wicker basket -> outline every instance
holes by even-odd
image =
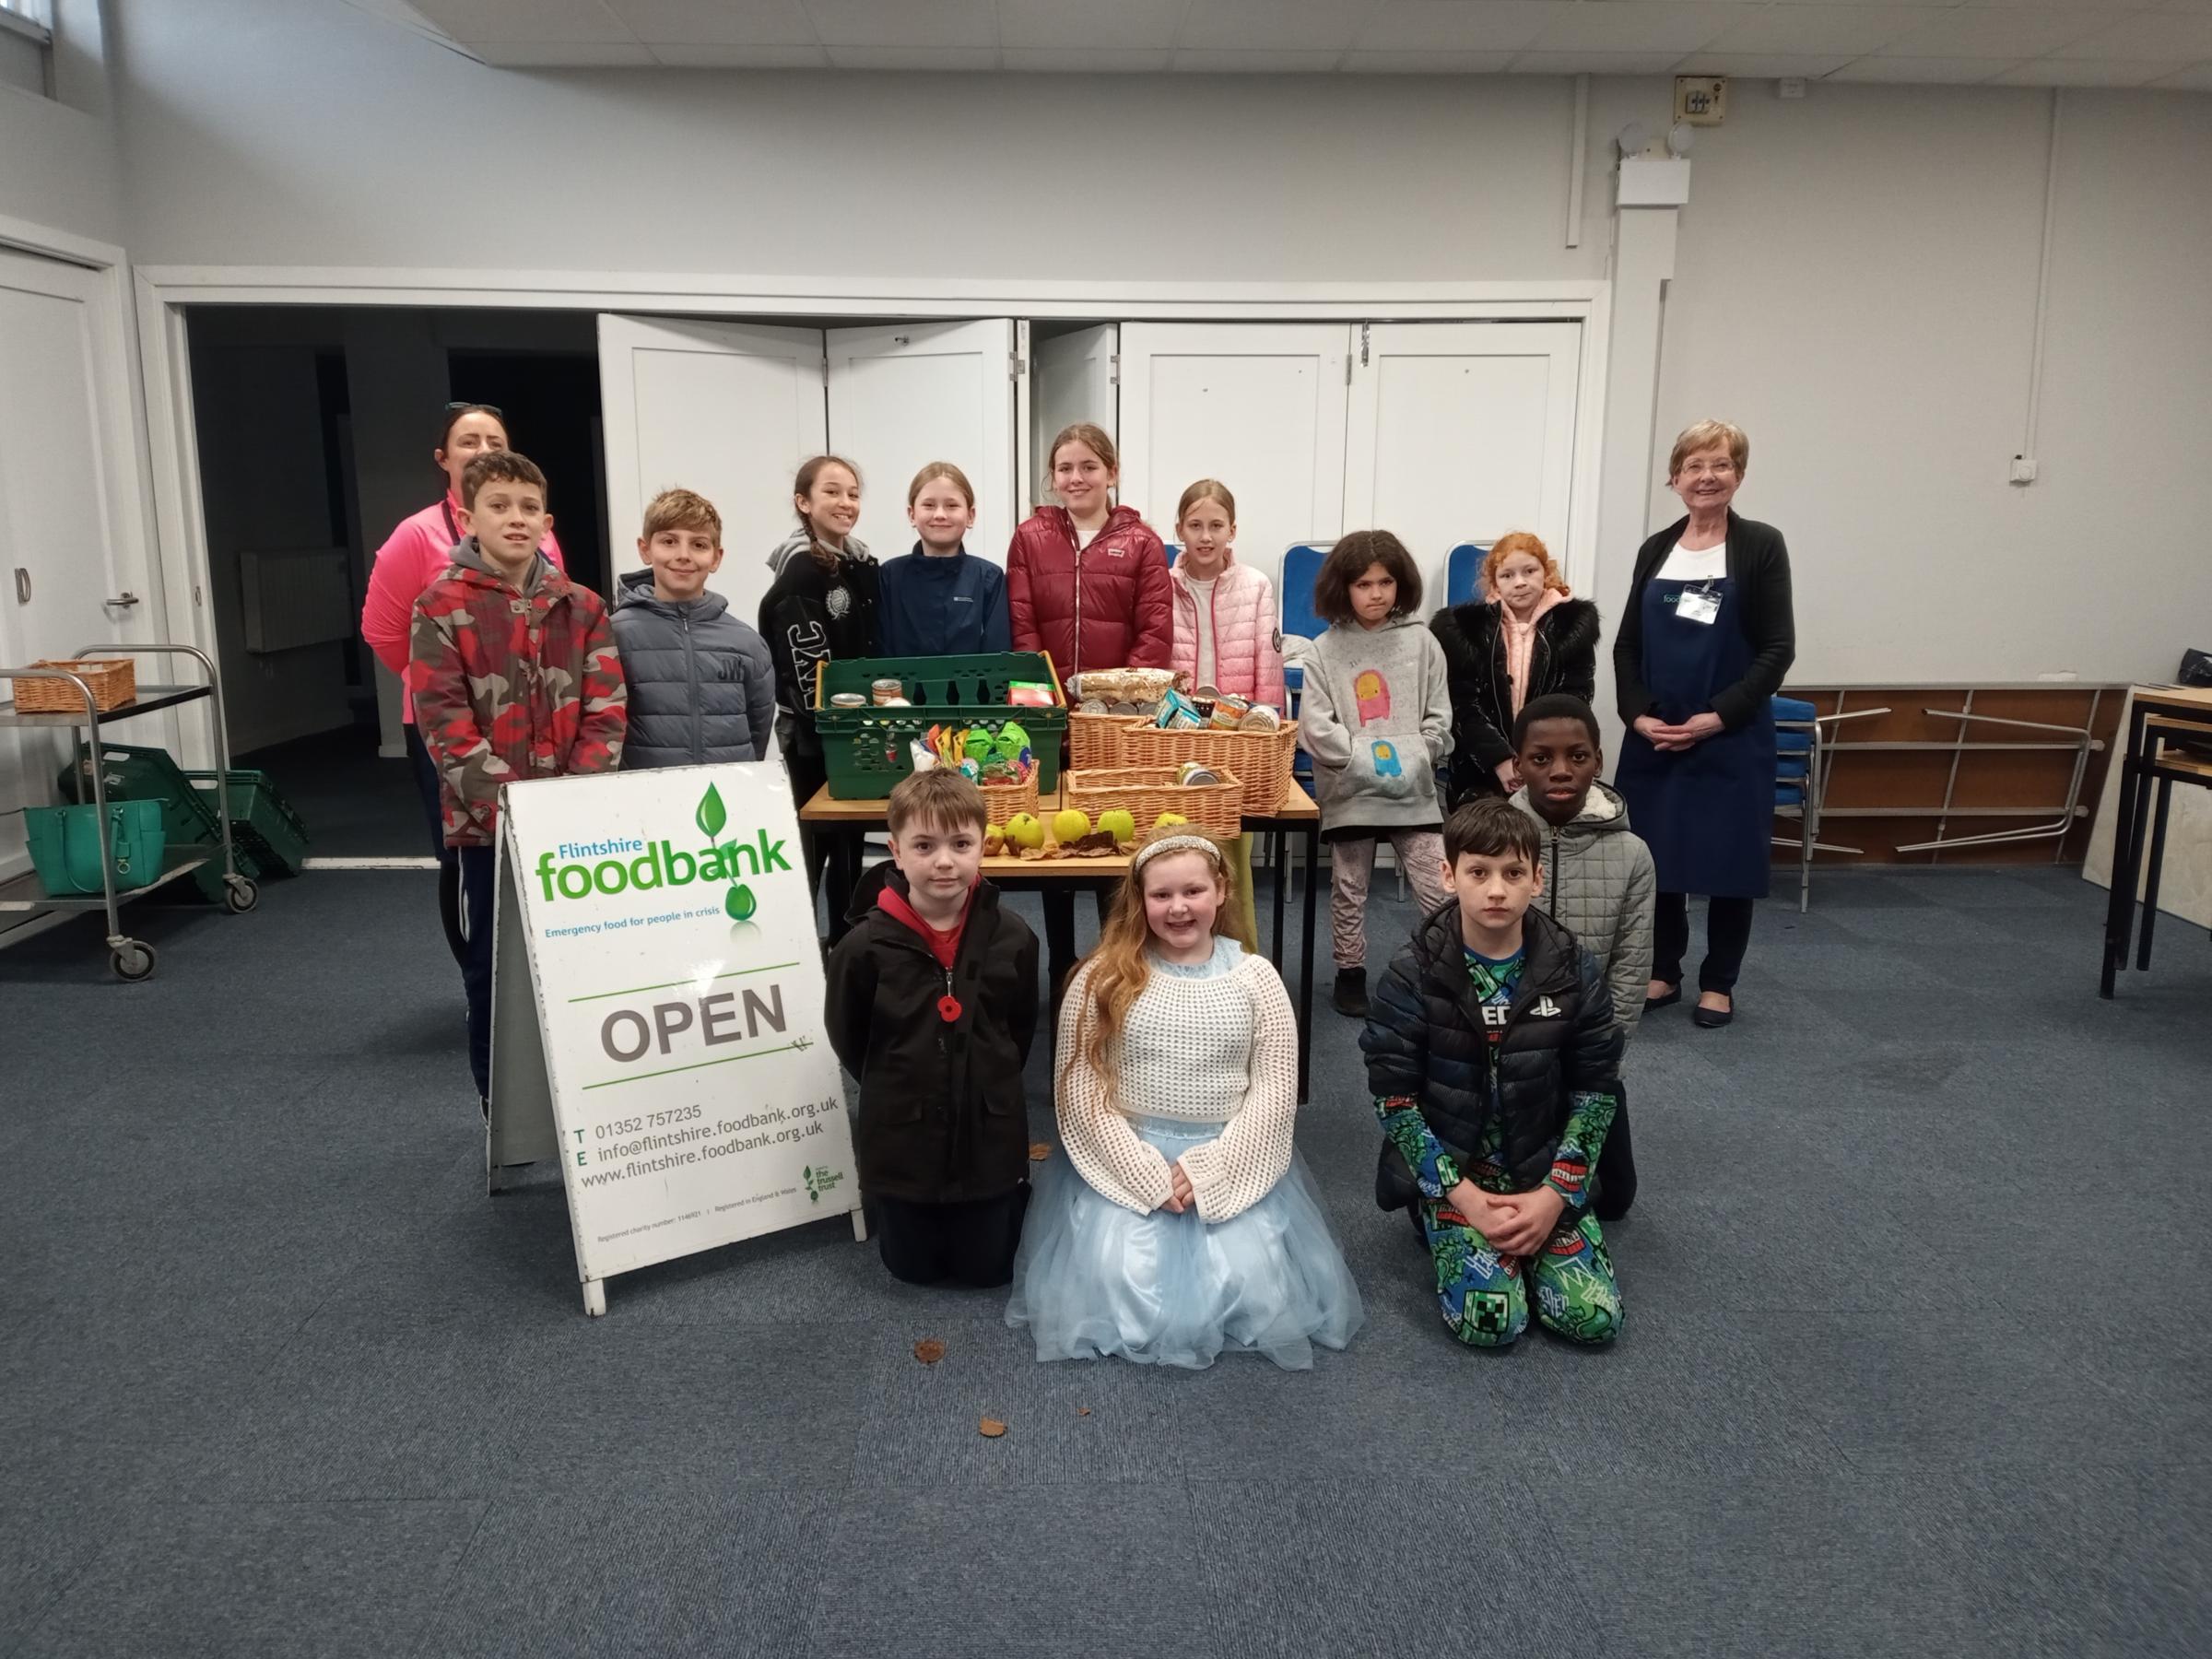
[[[1037,775],[1033,771],[1028,779],[1015,782],[983,782],[979,785],[983,794],[988,823],[1003,827],[1011,817],[1018,813],[1036,813],[1040,797]]]
[[[1115,767],[1122,764],[1120,739],[1124,730],[1145,724],[1141,716],[1093,713],[1071,709],[1068,715],[1069,767],[1087,770]]]
[[[1242,783],[1232,774],[1223,774],[1218,784],[1188,786],[1177,783],[1175,768],[1164,767],[1118,767],[1070,771],[1064,780],[1064,804],[1086,814],[1095,825],[1101,813],[1117,807],[1130,811],[1141,840],[1149,839],[1154,821],[1162,812],[1174,811],[1187,819],[1190,827],[1231,841],[1241,834]]]
[[[1288,724],[1268,732],[1206,727],[1164,730],[1142,722],[1119,734],[1118,763],[1124,766],[1173,766],[1194,760],[1219,774],[1233,774],[1243,781],[1242,812],[1247,816],[1268,817],[1278,807],[1290,785],[1298,739],[1298,726]]]
[[[115,659],[36,660],[32,667],[69,671],[84,682],[93,694],[98,710],[104,712],[135,700],[135,663],[131,658]],[[16,711],[20,713],[83,713],[84,702],[76,687],[62,679],[18,677],[13,681]]]

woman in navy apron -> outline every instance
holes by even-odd
[[[1678,1003],[1688,942],[1688,895],[1709,897],[1707,944],[1692,1019],[1701,1027],[1724,1027],[1733,1018],[1733,993],[1748,940],[1755,901],[1768,894],[1777,750],[1771,703],[1795,655],[1788,553],[1781,533],[1729,510],[1747,466],[1747,438],[1728,422],[1702,421],[1685,429],[1673,447],[1668,482],[1690,511],[1641,547],[1613,653],[1619,712],[1629,728],[1615,779],[1635,831],[1651,847],[1659,889],[1647,1009]]]

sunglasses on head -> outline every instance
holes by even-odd
[[[453,401],[447,404],[442,411],[450,416],[465,411],[486,412],[503,421],[504,417],[503,410],[497,406],[469,401]]]

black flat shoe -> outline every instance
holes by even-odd
[[[1734,1012],[1732,1004],[1729,1008],[1724,1010],[1709,1009],[1701,1006],[1693,1008],[1691,1016],[1694,1024],[1703,1029],[1718,1029],[1727,1026],[1732,1022]]]
[[[1680,983],[1677,982],[1673,988],[1664,995],[1656,998],[1648,997],[1644,1006],[1645,1012],[1676,1005],[1682,1001],[1682,992]]]

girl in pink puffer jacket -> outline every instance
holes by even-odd
[[[1171,570],[1173,629],[1171,667],[1191,675],[1193,687],[1206,686],[1286,712],[1278,615],[1271,582],[1258,570],[1235,563],[1231,548],[1236,535],[1234,497],[1219,480],[1201,479],[1185,489],[1178,506],[1177,532],[1184,549]]]

